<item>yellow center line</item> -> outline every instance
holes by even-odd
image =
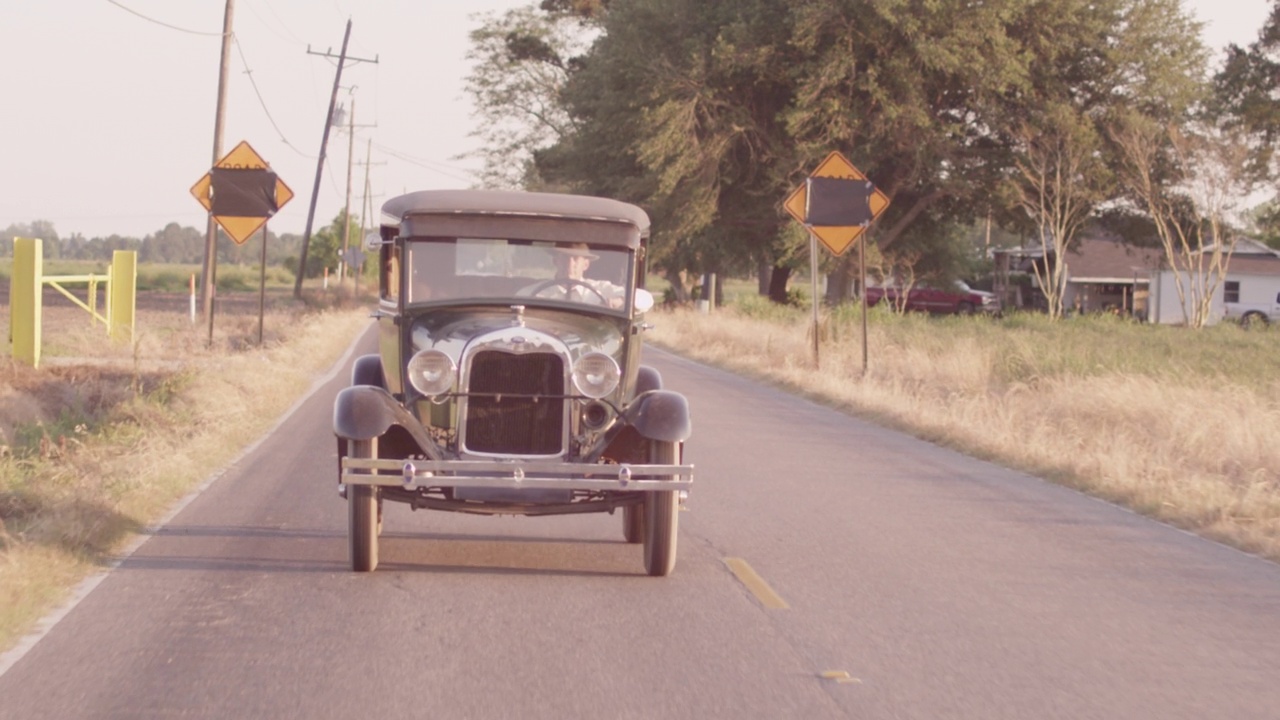
[[[766,609],[789,609],[789,605],[768,585],[744,559],[738,558],[725,558],[724,563],[737,578],[760,602]]]

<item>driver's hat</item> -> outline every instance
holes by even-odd
[[[593,260],[598,259],[599,256],[591,252],[589,246],[585,243],[572,243],[574,244],[559,245],[554,248],[556,252],[567,256],[584,257]]]

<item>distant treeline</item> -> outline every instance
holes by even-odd
[[[115,235],[90,238],[77,234],[62,239],[50,221],[38,220],[28,224],[11,224],[0,233],[0,258],[12,256],[14,237],[38,238],[43,240],[43,256],[47,259],[110,261],[115,250],[137,250],[139,263],[174,264],[200,264],[204,262],[207,231],[171,222],[157,232],[138,238]],[[348,246],[360,256],[362,227],[356,219],[347,220],[346,212],[339,212],[329,224],[313,232],[308,248],[306,278],[320,277],[327,270],[337,270],[344,246]],[[217,243],[218,263],[257,267],[262,253],[261,234],[257,233],[239,246],[219,229]],[[266,266],[282,266],[296,275],[303,239],[301,235],[268,233]],[[376,264],[368,264],[367,271]]]
[[[36,221],[29,224],[11,224],[0,233],[0,257],[12,257],[14,237],[40,238],[43,242],[43,256],[48,259],[98,260],[110,261],[115,250],[132,250],[138,252],[138,261],[144,263],[167,263],[198,264],[203,262],[206,242],[206,230],[172,223],[157,231],[140,238],[116,235],[88,238],[76,233],[62,238],[50,222]],[[257,233],[242,245],[238,245],[219,230],[217,245],[219,262],[256,265],[261,257],[261,236]],[[267,264],[296,266],[302,240],[301,235],[269,233],[267,247]]]

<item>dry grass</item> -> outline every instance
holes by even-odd
[[[1038,316],[932,319],[872,311],[869,322],[869,370],[864,378],[859,314],[850,308],[822,320],[821,372],[814,371],[807,311],[780,309],[749,298],[711,316],[681,309],[658,315],[647,339],[705,362],[750,375],[932,441],[1078,488],[1164,521],[1280,562],[1280,368],[1280,331],[1245,332],[1232,325],[1199,331],[1134,324],[1112,318],[1083,318],[1053,324]]]
[[[263,343],[258,345],[258,294],[226,298],[216,311],[212,345],[207,324],[190,322],[185,296],[140,295],[136,337],[132,345],[108,343],[101,325],[91,326],[85,311],[47,300],[42,367],[37,370],[7,361],[0,367],[0,573],[0,650],[8,646],[69,592],[77,580],[109,562],[133,532],[157,520],[176,501],[265,432],[296,399],[340,356],[357,332],[368,324],[368,303],[322,308],[331,301],[294,302],[285,291],[273,297],[263,322]]]

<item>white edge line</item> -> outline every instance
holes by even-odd
[[[90,575],[77,584],[66,602],[40,619],[34,629],[26,635],[10,650],[0,655],[0,679],[49,633],[64,618],[119,566],[128,559],[159,529],[164,527],[197,497],[210,487],[230,469],[255,450],[323,386],[332,380],[346,364],[366,332],[367,328],[357,335],[341,358],[333,365],[327,374],[314,381],[310,389],[296,400],[294,404],[280,416],[276,423],[223,467],[214,472],[192,491],[176,503],[156,524],[148,526],[138,533],[105,568]]]

